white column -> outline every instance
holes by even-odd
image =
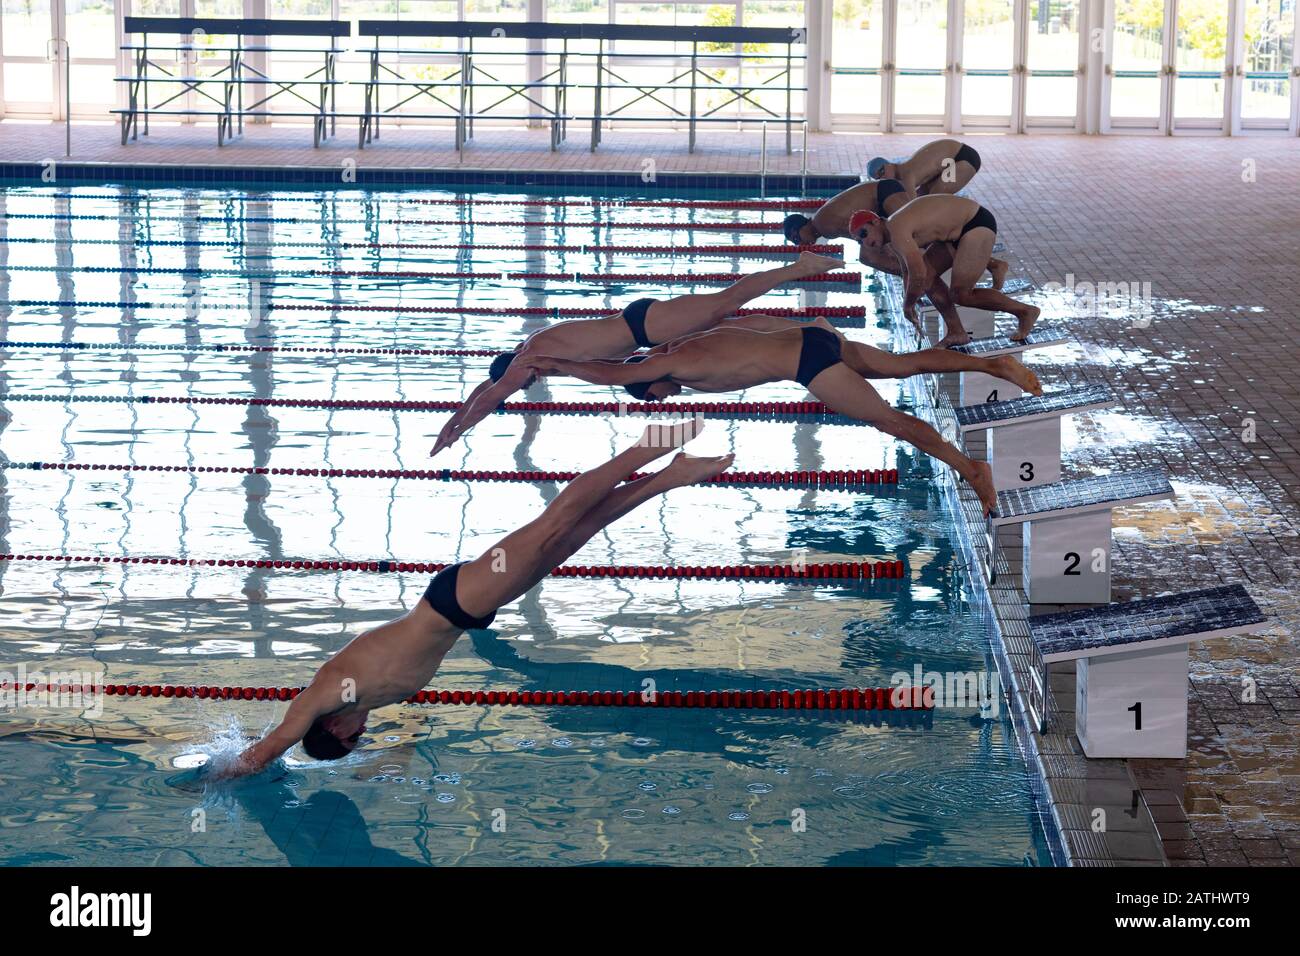
[[[947,84],[947,103],[945,129],[956,134],[962,132],[962,76],[960,68],[964,49],[964,0],[949,0],[948,7],[947,52],[946,62],[948,71]]]
[[[815,131],[825,131],[830,129],[830,91],[834,81],[829,69],[832,61],[833,15],[833,0],[805,0],[805,24],[807,40],[806,83],[807,88],[805,114],[811,129]]]
[[[537,55],[525,56],[527,82],[532,83],[540,82],[545,69],[545,58]],[[527,0],[526,18],[529,23],[545,22],[545,10],[546,0]],[[526,42],[526,47],[530,54],[544,49],[546,44],[545,40],[529,38]],[[545,91],[533,91],[533,97],[544,103],[553,102],[553,97],[548,96]],[[541,128],[548,125],[545,120],[538,119],[527,122],[529,128]],[[524,99],[523,104],[525,112],[530,112],[534,107]]]
[[[1013,61],[1011,111],[1009,119],[1009,133],[1026,133],[1025,106],[1027,95],[1028,69],[1028,15],[1029,5],[1027,0],[1015,0],[1013,7]]]
[[[892,132],[894,127],[894,109],[897,72],[897,0],[884,0],[883,7],[884,48],[882,52],[882,67],[880,132]]]
[[[1110,133],[1111,94],[1113,63],[1114,0],[1087,0],[1085,8],[1088,12],[1087,24],[1088,78],[1085,96],[1085,131],[1089,133]]]
[[[1241,106],[1245,82],[1244,73],[1246,63],[1244,34],[1245,24],[1245,3],[1241,0],[1229,0],[1227,41],[1225,45],[1225,79],[1223,135],[1238,135],[1241,131]]]

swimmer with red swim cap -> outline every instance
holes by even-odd
[[[868,210],[883,218],[895,213],[915,197],[897,180],[886,179],[857,184],[826,201],[811,218],[798,214],[789,215],[782,224],[787,240],[794,243],[811,243],[823,238],[859,238],[850,221],[858,211]],[[926,273],[925,293],[943,317],[950,333],[941,344],[958,344],[967,340],[947,285],[940,277],[952,267],[952,248],[947,244],[937,243],[925,250]],[[874,248],[860,243],[859,262],[881,272],[903,276],[903,266],[891,250]],[[994,286],[999,288],[1010,266],[1004,261],[990,257],[986,267],[994,277]]]
[[[679,339],[623,362],[579,362],[543,356],[524,359],[531,372],[541,375],[569,375],[591,383],[621,386],[640,400],[662,401],[687,389],[713,393],[738,390],[775,382],[796,381],[836,412],[863,422],[905,441],[949,465],[974,487],[987,511],[994,509],[996,498],[989,464],[970,459],[926,423],[887,404],[866,378],[901,378],[924,373],[979,371],[1017,384],[1031,394],[1041,394],[1041,385],[1034,373],[1012,356],[978,357],[938,347],[909,353],[889,353],[845,338],[822,318],[807,323],[768,315],[765,328],[725,326]]]
[[[679,452],[662,470],[630,480],[629,476],[681,447],[705,427],[699,419],[682,424],[649,426],[637,442],[611,460],[574,478],[537,518],[502,539],[477,559],[453,565],[435,575],[421,600],[405,615],[359,635],[320,667],[311,683],[293,700],[279,724],[260,741],[246,749],[232,766],[215,772],[222,778],[260,771],[300,741],[307,756],[323,760],[341,759],[358,745],[370,711],[404,700],[424,689],[464,630],[489,628],[499,608],[516,600],[612,523],[658,495],[714,477],[730,467],[734,456],[698,457]]]
[[[1039,309],[1005,295],[1000,289],[1006,273],[994,274],[994,288],[977,288],[976,283],[987,268],[997,233],[996,220],[992,213],[972,199],[949,195],[919,196],[885,219],[870,210],[862,210],[851,216],[851,228],[863,246],[873,251],[888,250],[902,263],[906,289],[903,307],[905,315],[915,324],[917,301],[929,289],[930,273],[925,250],[935,245],[945,245],[951,248],[952,268],[949,286],[954,301],[959,305],[991,311],[1008,312],[1017,318],[1018,326],[1011,338],[1024,341],[1040,315]],[[957,318],[940,345],[964,344],[970,337]]]
[[[795,263],[747,275],[717,293],[680,296],[662,301],[646,298],[636,300],[620,311],[604,317],[560,322],[534,333],[512,351],[499,353],[491,364],[488,380],[478,385],[453,416],[445,423],[430,454],[435,455],[450,446],[509,397],[532,383],[533,378],[516,362],[520,357],[541,354],[560,356],[578,361],[622,358],[644,348],[716,326],[752,300],[787,282],[802,280],[844,266],[841,259],[803,253]],[[744,317],[729,321],[745,322]]]

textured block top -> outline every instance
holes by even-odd
[[[1031,637],[1045,662],[1126,652],[1152,642],[1185,643],[1222,633],[1248,630],[1265,621],[1264,615],[1240,584],[1236,584],[1081,610],[1033,616],[1028,619]]]
[[[956,409],[957,422],[962,431],[970,431],[1078,412],[1113,405],[1117,400],[1107,385],[1099,384],[1046,393],[1040,396],[1027,396],[1005,401],[963,406]]]
[[[1141,471],[1071,479],[1020,489],[999,492],[997,512],[992,521],[995,526],[1020,523],[1037,517],[1102,510],[1119,505],[1174,497],[1173,489],[1166,474],[1160,469],[1147,469]]]
[[[1001,335],[974,339],[967,344],[949,347],[949,350],[968,355],[990,355],[1012,353],[1034,348],[1045,347],[1066,342],[1069,336],[1062,331],[1048,328],[1032,330],[1024,340],[1013,340],[1009,336]]]

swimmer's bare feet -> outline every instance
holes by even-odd
[[[988,270],[992,278],[992,287],[997,290],[1002,290],[1009,270],[1009,263],[992,257],[989,261]]]
[[[659,450],[660,454],[681,447],[702,432],[705,423],[701,416],[686,421],[673,424],[649,424],[638,441],[638,447]]]
[[[805,251],[799,256],[798,263],[805,276],[817,275],[831,270],[842,269],[844,265],[844,260],[839,258],[824,256]]]
[[[992,368],[990,374],[1020,386],[1026,392],[1036,396],[1042,394],[1042,387],[1036,374],[1016,358],[1008,355],[995,357],[989,360]]]
[[[1011,337],[1013,340],[1022,341],[1026,339],[1036,323],[1041,313],[1040,308],[1033,306],[1026,306],[1021,314],[1017,315],[1018,321],[1018,326],[1016,334]]]
[[[972,334],[963,328],[950,329],[945,336],[936,344],[935,348],[948,348],[957,345],[961,345],[968,344],[972,339]]]
[[[986,462],[972,460],[972,473],[967,479],[984,505],[984,512],[986,517],[994,513],[996,509],[997,497],[994,485],[991,466]]]
[[[715,477],[728,469],[734,461],[734,454],[709,457],[692,456],[684,452],[679,452],[664,470],[665,476],[671,477],[675,485],[686,486]]]

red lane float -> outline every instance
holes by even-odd
[[[427,271],[411,270],[306,270],[299,274],[306,276],[320,276],[336,278],[433,278],[456,279],[502,279],[502,272]]]
[[[279,468],[240,466],[115,464],[101,464],[66,462],[9,462],[0,463],[0,470],[32,470],[209,474],[207,473],[332,478],[360,478],[503,482],[563,482],[573,480],[581,473],[576,471],[494,471],[443,469],[308,468],[298,467]],[[757,486],[815,488],[846,488],[899,483],[898,469],[870,469],[790,472],[726,472],[700,483],[715,486]],[[646,477],[647,473],[636,472],[628,476],[628,481]]]
[[[473,706],[526,706],[625,707],[687,709],[838,710],[932,710],[936,704],[933,686],[885,687],[776,690],[766,691],[744,690],[672,691],[650,693],[617,691],[422,690],[402,701],[409,704]],[[303,691],[301,687],[151,684],[65,684],[0,682],[0,692],[63,695],[96,695],[166,699],[191,699],[221,701],[290,701]]]
[[[816,209],[825,203],[825,199],[794,198],[784,199],[695,200],[677,199],[654,200],[613,197],[596,197],[580,199],[567,199],[538,197],[528,198],[438,197],[416,197],[370,193],[368,197],[378,206],[389,202],[462,207],[487,206],[562,207],[591,208],[660,208],[757,210]],[[193,199],[223,201],[252,201],[262,203],[321,203],[320,197],[276,196],[241,194],[225,194],[213,196],[179,196],[149,197],[151,202],[188,200]],[[110,200],[131,203],[143,197],[126,194],[106,193],[56,193],[41,194],[49,198]],[[336,202],[367,202],[349,193],[334,197]]]
[[[451,251],[530,251],[560,253],[590,253],[640,255],[698,255],[776,257],[793,257],[806,252],[841,257],[844,250],[840,246],[827,244],[778,245],[772,244],[682,245],[557,244],[418,243],[342,242],[338,246],[345,249]]]
[[[233,353],[278,353],[340,355],[442,356],[447,357],[484,357],[497,355],[500,350],[484,349],[425,349],[403,348],[328,348],[301,346],[272,346],[205,344],[194,345],[182,344],[122,343],[93,343],[70,341],[52,342],[0,341],[0,350],[45,349],[68,351],[104,351],[111,350],[135,352],[155,351]]]
[[[826,199],[718,200],[645,200],[610,198],[604,199],[555,199],[537,198],[514,200],[503,199],[415,198],[410,202],[427,205],[474,206],[511,206],[623,208],[673,208],[690,209],[757,210],[818,209],[825,203]]]
[[[442,220],[402,219],[397,221],[405,225],[416,225],[483,228],[488,227],[521,228],[537,228],[611,230],[624,229],[674,231],[748,232],[780,234],[784,231],[780,221],[762,222],[687,222],[673,221],[655,222],[594,220],[585,222],[556,220]],[[313,220],[301,219],[288,219],[280,221],[295,223],[309,223]]]
[[[799,420],[836,414],[822,402],[620,402],[602,401],[576,402],[504,402],[496,411],[513,413],[586,414],[610,414],[622,416],[650,415],[677,417],[703,415],[715,415],[752,418],[760,420],[785,419]],[[310,399],[200,396],[144,396],[41,395],[0,394],[0,400],[12,402],[35,402],[246,406],[308,409],[443,412],[458,410],[462,403],[450,401]]]
[[[453,306],[318,304],[303,304],[287,302],[271,302],[266,311],[361,312],[466,315],[530,316],[536,315],[556,318],[613,315],[619,309],[608,307],[509,307],[503,306],[481,307]],[[175,312],[176,303],[161,303],[117,301],[95,301],[18,299],[5,301],[0,300],[0,305],[15,307],[117,308],[136,311],[158,309]],[[754,307],[737,309],[732,315],[766,314],[797,318],[825,317],[830,318],[865,318],[865,306],[822,306],[799,308],[771,307]],[[215,304],[202,306],[206,310],[247,310],[247,305]]]
[[[844,562],[792,565],[755,564],[726,566],[576,566],[562,565],[552,570],[549,576],[564,578],[620,578],[659,579],[799,581],[902,579],[907,574],[902,560],[872,562]],[[372,573],[437,573],[449,565],[442,562],[404,562],[391,559],[359,561],[183,558],[164,556],[136,556],[22,554],[0,554],[0,562],[47,562],[80,564],[239,568],[305,571],[356,571]]]
[[[529,279],[561,281],[605,282],[618,283],[657,282],[683,284],[696,284],[713,283],[732,284],[745,276],[735,273],[566,273],[517,272],[507,274],[506,278],[514,280]],[[792,281],[790,284],[823,283],[861,284],[861,273],[846,271],[830,271]]]

